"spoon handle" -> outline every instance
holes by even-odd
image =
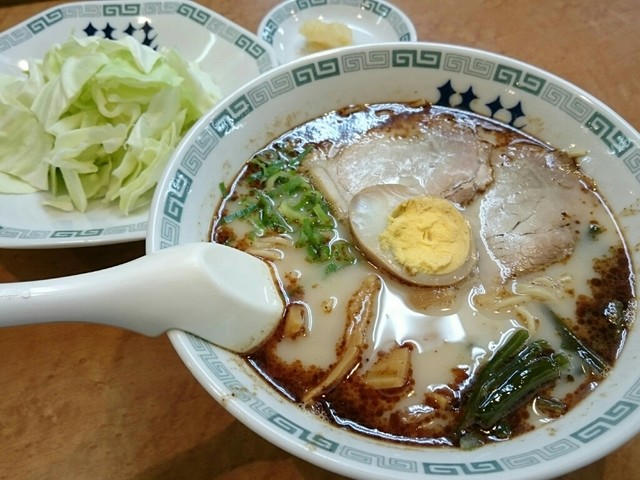
[[[66,321],[79,321],[116,326],[155,337],[173,327],[193,333],[221,346],[236,351],[248,350],[252,344],[264,340],[281,318],[283,305],[268,267],[265,263],[243,252],[217,244],[202,243],[172,247],[111,268],[94,272],[49,280],[0,284],[0,327]]]
[[[163,315],[157,316],[154,321],[150,321],[150,311],[165,311],[175,305],[173,298],[177,291],[161,286],[159,282],[166,281],[167,273],[161,271],[164,263],[149,255],[118,266],[95,272],[46,280],[4,284],[0,284],[0,327],[64,321],[83,321],[113,325],[125,328],[147,335],[158,335],[168,328],[164,321],[167,317]],[[171,267],[175,276],[181,276],[180,268],[184,266],[179,264]]]

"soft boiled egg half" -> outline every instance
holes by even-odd
[[[397,184],[367,186],[351,199],[349,210],[349,223],[355,243],[372,264],[406,282],[423,286],[442,286],[454,284],[469,276],[477,261],[477,253],[470,225],[461,210],[454,204],[444,198],[428,195],[409,186]]]

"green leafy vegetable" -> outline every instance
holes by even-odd
[[[507,413],[511,412],[539,388],[558,378],[560,369],[568,365],[568,359],[562,354],[554,353],[550,355],[534,358],[528,361],[517,361],[516,363],[502,381],[480,405],[476,414],[477,423],[484,428],[491,428]]]
[[[461,428],[465,428],[472,423],[475,412],[480,404],[490,391],[491,385],[491,378],[507,365],[509,361],[521,352],[524,348],[529,337],[529,332],[525,329],[519,329],[510,335],[503,345],[495,351],[493,355],[481,369],[474,381],[474,388],[468,393],[465,405],[465,410],[461,424]]]
[[[41,160],[53,148],[53,137],[47,134],[35,114],[18,100],[23,84],[22,80],[7,76],[0,76],[0,191],[8,193],[30,193],[48,188],[48,165]]]
[[[539,394],[540,390],[559,377],[561,370],[568,366],[569,361],[564,354],[555,352],[545,340],[529,341],[529,334],[525,329],[519,329],[510,335],[504,343],[481,368],[466,394],[466,398],[463,402],[463,412],[459,426],[460,443],[463,448],[473,448],[483,443],[483,439],[489,434],[501,437],[508,436],[509,427],[505,422],[505,417],[514,411],[534,396]]]
[[[575,352],[582,361],[589,366],[596,375],[605,376],[610,369],[610,365],[596,352],[581,341],[566,325],[562,319],[554,311],[547,307],[544,307],[547,313],[554,323],[563,340],[563,347],[570,351]]]
[[[93,37],[72,38],[60,45],[54,45],[41,59],[30,62],[28,76],[21,78],[0,76],[0,192],[21,193],[48,190],[54,195],[47,203],[58,208],[85,211],[92,199],[103,199],[107,202],[117,202],[121,210],[127,213],[147,205],[150,201],[156,184],[173,150],[189,127],[221,97],[221,93],[210,77],[200,71],[197,65],[186,61],[175,50],[163,49],[156,51],[141,44],[130,36],[116,41]]]

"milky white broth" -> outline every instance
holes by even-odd
[[[529,329],[531,341],[545,338],[556,352],[564,352],[570,363],[554,382],[548,382],[514,409],[505,413],[505,422],[496,427],[469,427],[485,442],[512,437],[560,417],[602,381],[574,351],[567,351],[544,306],[550,306],[557,315],[569,321],[575,334],[613,366],[621,348],[635,308],[632,289],[630,263],[617,226],[594,188],[582,188],[579,204],[574,205],[577,241],[570,256],[538,271],[504,275],[482,236],[482,198],[487,192],[479,192],[472,202],[459,206],[470,223],[479,257],[477,267],[467,279],[449,287],[419,287],[406,285],[373,266],[355,250],[356,263],[326,274],[326,264],[308,263],[306,250],[282,244],[258,249],[246,235],[252,228],[242,218],[226,223],[220,219],[243,208],[238,202],[246,197],[249,169],[242,170],[213,221],[212,239],[266,257],[274,266],[288,302],[305,306],[304,328],[300,333],[288,337],[281,328],[262,348],[247,357],[247,361],[284,395],[336,423],[359,432],[397,441],[435,445],[460,445],[459,425],[467,394],[478,370],[515,329]],[[539,143],[516,131],[461,112],[446,111],[427,105],[401,105],[362,106],[331,113],[294,129],[266,148],[292,141],[301,149],[307,144],[335,149],[358,141],[364,132],[389,121],[390,117],[408,113],[426,116],[446,114],[465,124],[489,130],[500,144]],[[372,274],[382,278],[381,292],[375,297],[377,314],[365,330],[366,341],[361,347],[357,362],[335,382],[304,402],[305,394],[322,382],[343,353],[341,343],[345,334],[347,305],[365,279]],[[398,388],[372,388],[363,378],[382,354],[400,346],[410,348],[410,377]],[[624,306],[624,323],[614,326],[605,311],[615,301]],[[520,293],[540,279],[546,279],[542,297]],[[335,224],[335,237],[350,240],[348,224],[342,219]],[[558,410],[543,407],[543,398],[556,400],[564,407]],[[518,297],[517,306],[500,306],[501,300]]]

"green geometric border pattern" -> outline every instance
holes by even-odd
[[[220,139],[229,133],[234,125],[248,113],[284,93],[312,82],[365,70],[403,67],[433,69],[463,73],[470,77],[476,77],[501,83],[529,92],[564,112],[585,126],[636,174],[640,171],[640,151],[604,114],[560,86],[525,71],[484,59],[432,50],[408,48],[346,54],[341,57],[313,61],[258,84],[251,90],[232,99],[228,107],[212,120],[183,158],[173,180],[171,190],[165,199],[161,231],[161,249],[179,243],[181,215],[191,182],[206,158],[212,154]],[[313,433],[265,405],[250,392],[229,372],[208,343],[189,335],[191,345],[201,360],[218,379],[240,400],[284,432],[303,441],[313,448],[319,448],[353,462],[376,466],[391,472],[425,474],[437,476],[488,475],[506,471],[513,471],[566,455],[606,433],[622,422],[640,406],[640,379],[625,393],[623,399],[613,402],[607,410],[565,438],[557,438],[542,448],[533,450],[514,456],[490,459],[471,463],[419,463],[411,460],[385,457],[344,445]],[[439,99],[426,99],[434,103]]]
[[[0,237],[5,238],[18,238],[24,240],[35,240],[54,239],[58,240],[81,239],[86,239],[100,237],[108,237],[112,235],[119,235],[146,231],[148,221],[125,224],[102,228],[92,228],[83,230],[79,229],[50,230],[40,229],[31,230],[0,225]]]
[[[411,37],[408,26],[400,15],[393,9],[387,5],[375,0],[297,0],[294,2],[289,2],[277,9],[271,14],[266,23],[261,38],[271,45],[273,45],[274,35],[277,31],[280,25],[294,14],[304,10],[317,7],[332,6],[342,6],[353,7],[369,12],[382,18],[392,27],[397,37],[397,41],[410,41]]]
[[[257,60],[258,69],[261,73],[274,67],[265,48],[237,29],[206,11],[191,3],[157,1],[148,3],[121,3],[107,4],[90,2],[79,4],[70,4],[48,11],[6,34],[0,36],[0,53],[24,42],[62,20],[69,18],[89,19],[103,17],[116,18],[121,17],[125,19],[132,16],[145,15],[179,15],[185,17],[219,36],[244,51]]]

